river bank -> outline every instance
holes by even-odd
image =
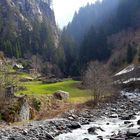
[[[116,140],[135,139],[139,140],[140,138],[140,127],[139,122],[140,116],[139,111],[140,113],[140,94],[138,93],[124,93],[123,91],[122,95],[120,95],[113,101],[99,104],[96,108],[92,109],[87,109],[83,111],[72,110],[61,115],[60,118],[50,120],[38,121],[34,121],[26,124],[22,126],[10,126],[4,127],[0,129],[0,139],[3,140],[49,140],[53,139],[60,140],[97,140],[95,139],[102,140]]]
[[[71,133],[65,134],[63,134],[57,137],[57,140],[140,140],[140,94],[137,92],[131,92],[133,93],[127,92],[122,92],[121,94],[116,100],[109,103],[100,104],[97,108],[89,112],[85,112],[86,115],[83,117],[85,118],[89,116],[88,114],[93,115],[92,120],[90,117],[91,122],[88,124],[84,125],[79,129],[75,130]]]

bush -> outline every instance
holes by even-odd
[[[33,107],[34,107],[36,111],[40,111],[41,105],[41,101],[35,98],[34,97],[32,101]]]

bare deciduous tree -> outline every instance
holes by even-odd
[[[113,91],[112,84],[112,79],[110,75],[110,73],[107,67],[108,66],[106,66],[102,64],[97,61],[93,62],[91,62],[88,67],[85,74],[84,78],[84,82],[87,87],[90,91],[91,94],[94,98],[94,100],[96,103],[99,102],[100,99],[108,94],[109,94]]]

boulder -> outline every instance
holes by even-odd
[[[140,125],[140,120],[138,120],[137,123],[137,125]]]
[[[124,121],[124,124],[130,124],[132,122],[130,121]]]
[[[96,130],[99,130],[103,132],[106,130],[104,130],[100,127],[92,126],[94,127],[90,127],[88,130],[88,133],[94,135],[98,135],[96,132]]]
[[[69,97],[69,93],[65,91],[59,90],[57,91],[53,94],[54,98],[58,99],[59,100],[67,100]]]
[[[76,129],[81,128],[81,125],[77,122],[72,122],[72,123],[67,125],[68,128],[72,129]]]
[[[134,115],[132,114],[126,114],[122,116],[119,118],[122,120],[130,120],[134,118]]]
[[[127,136],[132,136],[136,137],[140,132],[140,130],[135,128],[131,128],[133,129],[129,129],[127,132]]]
[[[88,129],[88,133],[92,135],[99,135],[95,132],[97,128],[95,127],[91,127]]]

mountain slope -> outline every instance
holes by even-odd
[[[101,2],[97,2],[94,4],[88,5],[80,9],[78,13],[76,13],[71,23],[68,24],[68,26],[64,28],[63,33],[68,34],[75,42],[75,52],[77,52],[78,59],[77,63],[82,67],[91,61],[96,61],[94,60],[102,61],[106,63],[108,60],[108,64],[111,65],[112,70],[115,71],[119,69],[124,65],[130,64],[131,62],[139,63],[140,59],[140,48],[139,50],[140,42],[139,37],[140,31],[139,33],[140,25],[140,9],[139,11],[140,4],[139,0],[132,1],[132,0],[104,0]],[[65,44],[61,46],[69,46]],[[65,52],[66,55],[69,52]]]
[[[52,9],[51,8],[50,1],[44,0],[14,0],[1,0],[0,5],[0,37],[1,35],[0,44],[0,50],[4,51],[9,57],[15,56],[18,57],[23,57],[29,52],[33,54],[39,53],[40,54],[44,54],[44,51],[53,51],[58,45],[58,33],[55,21],[54,13]],[[47,59],[51,60],[51,57]]]

